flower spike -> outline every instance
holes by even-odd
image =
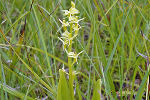
[[[57,38],[63,43],[63,48],[66,52],[68,56],[69,57],[74,59],[72,63],[73,65],[76,61],[77,63],[77,59],[79,55],[80,54],[84,51],[81,51],[81,52],[77,54],[76,52],[72,52],[70,48],[69,50],[69,46],[71,46],[72,49],[72,47],[73,39],[78,36],[78,32],[81,27],[79,24],[79,22],[83,20],[85,18],[79,19],[78,16],[75,15],[80,13],[79,12],[75,7],[75,4],[72,0],[71,2],[71,8],[68,10],[62,10],[64,13],[65,19],[63,21],[59,19],[60,23],[61,22],[63,30],[64,31],[62,35],[60,35],[62,36]],[[70,31],[67,30],[70,29]]]

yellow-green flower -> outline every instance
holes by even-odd
[[[62,27],[66,27],[69,26],[69,22],[64,21],[66,20],[61,21],[60,19],[58,20],[62,23]]]
[[[66,16],[70,15],[70,11],[66,10],[61,10],[63,11],[65,16]]]
[[[71,1],[71,5],[73,6],[69,9],[71,15],[74,15],[79,13],[79,12],[75,7],[75,3]]]
[[[77,61],[78,56],[84,51],[79,52],[78,54],[74,52],[67,52],[67,49],[66,52],[68,55],[68,57],[74,58],[74,62],[78,62]]]
[[[69,35],[72,33],[70,33],[66,30],[62,35],[64,37],[69,39]]]

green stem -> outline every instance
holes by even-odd
[[[72,66],[72,58],[70,57],[68,57],[68,61],[69,71],[69,86],[70,90],[71,100],[74,100],[74,94],[73,83],[73,79]],[[72,51],[72,40],[70,40],[70,44],[68,48],[68,53]],[[72,23],[70,26],[70,34],[71,32],[70,37],[72,37]]]
[[[74,100],[74,95],[73,82],[73,77],[72,70],[72,66],[69,66],[69,86],[70,90],[71,100]]]

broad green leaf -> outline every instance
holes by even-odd
[[[101,79],[100,79],[96,81],[94,90],[92,100],[101,100]]]
[[[65,77],[64,72],[61,68],[59,71],[60,75],[59,84],[58,82],[57,96],[57,100],[72,100],[70,99],[70,95],[69,92],[70,94],[69,90],[66,78]]]

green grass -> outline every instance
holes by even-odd
[[[72,46],[77,53],[83,50],[85,51],[78,56],[78,63],[75,63],[72,69],[78,73],[74,78],[74,96],[75,100],[95,100],[101,98],[101,100],[105,98],[109,100],[132,100],[134,99],[139,100],[148,98],[146,94],[148,94],[147,90],[147,86],[149,74],[148,61],[139,54],[140,53],[149,57],[150,53],[150,41],[150,0],[74,0],[77,9],[80,11],[79,18],[83,18],[85,19],[79,23],[82,27],[79,31],[78,35],[74,40]],[[67,60],[68,58],[66,53],[64,52],[62,42],[57,38],[61,36],[63,30],[59,20],[64,18],[62,10],[69,9],[71,6],[71,0],[0,0],[0,100],[17,100],[21,99],[28,100],[33,100],[47,98],[47,100],[56,99],[60,100],[64,98],[70,99],[70,91],[68,86],[69,80],[69,75],[63,73],[65,72],[59,69],[65,69],[67,74],[69,70],[69,66]],[[25,29],[23,37],[21,37],[20,32],[23,28],[25,24]],[[67,91],[68,94],[63,93],[62,90]],[[62,98],[61,98],[56,94],[61,94]],[[33,2],[32,9],[30,10],[32,2]],[[25,18],[26,20],[26,26],[25,23]]]

